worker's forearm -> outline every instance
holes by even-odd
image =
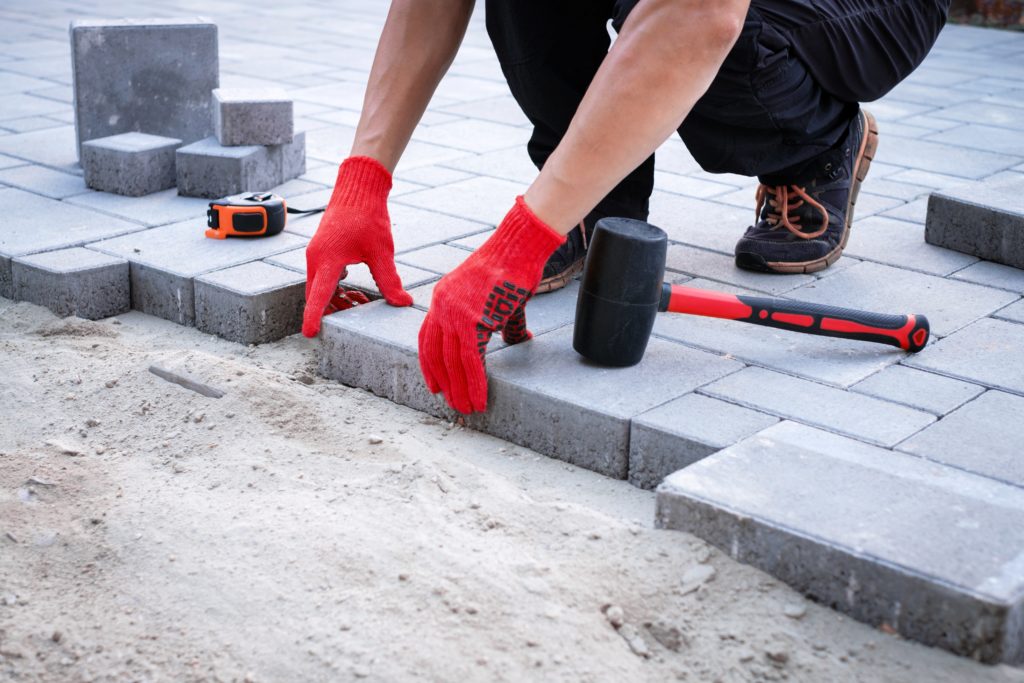
[[[596,204],[676,130],[711,83],[740,32],[750,0],[724,0],[713,2],[698,0],[642,0],[631,13],[609,55],[603,63],[581,103],[566,134],[525,196],[526,202],[541,219],[563,235],[573,228]]]
[[[474,6],[474,0],[394,0],[381,36],[367,86],[361,115],[351,152],[352,156],[367,156],[377,159],[392,173],[438,84],[456,55]]]

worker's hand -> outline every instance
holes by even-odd
[[[513,344],[531,339],[531,333],[526,329],[525,306],[540,280],[545,262],[565,238],[538,219],[520,196],[495,233],[463,263],[442,279],[435,287],[430,308],[419,333],[419,360],[426,383],[432,393],[443,391],[448,404],[459,412],[468,413],[487,410],[487,382],[484,370],[484,353],[492,334],[500,331],[506,343]]]
[[[411,306],[412,298],[403,288],[394,263],[394,247],[387,207],[387,198],[392,185],[391,174],[377,161],[368,157],[350,157],[341,164],[333,194],[316,233],[306,248],[307,271],[306,300],[302,333],[311,338],[318,333],[324,312],[348,266],[357,263],[366,263],[383,297],[393,306]]]

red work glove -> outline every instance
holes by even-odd
[[[528,340],[533,335],[526,329],[525,306],[540,280],[547,258],[566,240],[536,217],[520,196],[495,233],[459,266],[438,282],[433,293],[431,306],[419,333],[419,361],[428,387],[433,394],[442,390],[449,405],[462,413],[487,410],[487,382],[484,370],[484,354],[492,333],[500,331],[506,343],[513,344]]]
[[[306,248],[307,271],[306,300],[302,333],[311,338],[318,333],[323,315],[348,265],[363,262],[367,264],[382,295],[393,306],[411,306],[412,298],[403,288],[395,267],[393,242],[387,206],[388,194],[392,186],[391,174],[377,161],[368,157],[350,157],[341,164],[333,194],[316,233]]]

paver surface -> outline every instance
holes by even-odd
[[[806,465],[829,496],[810,494],[800,507],[803,522],[844,499],[842,452],[819,452],[828,439],[885,463],[886,487],[944,475],[950,502],[972,499],[987,486],[1014,500],[1024,482],[1013,455],[1024,437],[1019,428],[1024,381],[1018,360],[1024,344],[1024,278],[1019,270],[924,242],[930,192],[963,193],[962,187],[1016,186],[1024,180],[1024,35],[948,26],[922,68],[871,108],[880,120],[880,149],[860,197],[847,255],[821,274],[789,277],[744,273],[731,266],[732,246],[753,218],[755,180],[703,172],[676,137],[659,149],[651,220],[670,235],[669,279],[711,289],[789,297],[895,313],[924,312],[933,322],[934,342],[914,358],[889,347],[802,335],[726,321],[671,315],[659,315],[648,355],[634,370],[606,371],[584,364],[570,348],[575,289],[537,297],[527,310],[535,341],[511,349],[494,339],[488,356],[494,411],[469,423],[561,458],[652,488],[677,465],[689,481],[717,487],[723,470],[700,463],[740,452],[765,473],[747,489],[792,484]],[[87,189],[78,166],[68,22],[86,14],[122,18],[195,15],[195,3],[120,2],[84,9],[71,1],[43,0],[30,13],[21,6],[0,8],[0,196],[7,210],[0,225],[0,295],[12,296],[12,259],[78,247],[129,261],[133,307],[190,325],[196,324],[197,282],[206,289],[200,318],[221,320],[241,338],[262,339],[260,305],[232,323],[217,306],[247,306],[268,293],[257,283],[228,287],[232,276],[279,275],[290,326],[273,334],[298,331],[293,298],[305,267],[304,246],[323,216],[292,219],[284,235],[260,242],[206,240],[204,200],[179,197],[173,189],[133,199]],[[322,373],[450,420],[456,417],[423,387],[416,356],[416,335],[437,279],[480,245],[535,174],[525,148],[531,128],[512,98],[494,56],[478,6],[465,43],[398,166],[390,205],[400,272],[414,297],[414,307],[398,310],[379,302],[331,316],[324,324]],[[213,4],[199,8],[217,27],[221,88],[282,90],[294,103],[294,131],[306,140],[306,173],[276,189],[296,207],[314,207],[328,202],[339,163],[349,152],[386,3],[364,0],[296,6],[253,0],[245,10]],[[995,559],[1023,550],[1001,521],[969,527],[947,518],[968,555],[954,573],[916,576],[917,585],[988,583],[1020,577],[998,575]],[[920,545],[933,536],[932,501],[916,495],[901,501],[900,556],[918,568],[936,558]],[[854,531],[826,514],[817,532],[835,536],[822,545],[800,546],[809,567],[827,567],[828,552]],[[791,448],[761,448],[786,468],[786,478],[757,462],[759,431],[778,434],[784,419]],[[998,613],[985,623],[995,644],[982,655],[993,660],[1020,658]],[[872,621],[886,605],[882,592],[861,595],[865,610],[837,606]],[[916,622],[890,624],[908,635],[956,649]],[[860,462],[848,474],[867,491],[875,484],[877,469]],[[366,267],[354,266],[347,283],[375,293]],[[890,546],[879,544],[864,566],[876,568],[893,560]],[[721,505],[713,515],[715,535],[737,530]],[[765,552],[742,558],[778,573]],[[1008,582],[985,594],[1010,601]]]

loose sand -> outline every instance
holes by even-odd
[[[805,600],[770,576],[736,563],[691,535],[652,529],[653,495],[495,439],[435,420],[368,394],[315,378],[316,343],[298,337],[250,349],[136,313],[97,323],[57,319],[41,308],[0,299],[0,679],[18,681],[312,681],[367,680],[496,681],[1024,681],[1020,669],[984,666],[884,634]],[[152,364],[183,370],[227,393],[220,399],[206,398],[149,373]]]

